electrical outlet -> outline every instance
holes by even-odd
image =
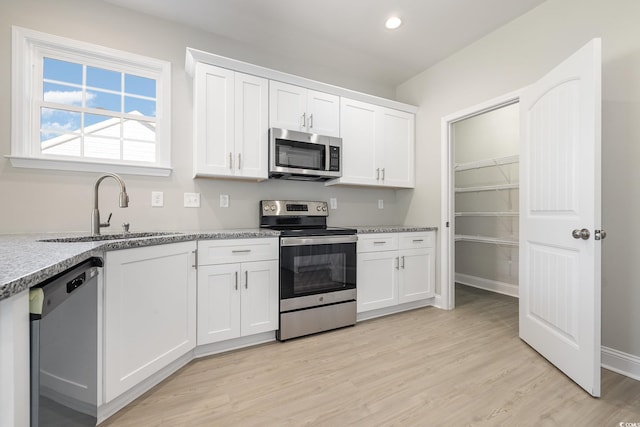
[[[163,192],[159,191],[152,191],[151,194],[151,206],[154,207],[163,207]]]
[[[337,209],[337,199],[335,198],[330,198],[330,209],[334,210]]]
[[[223,208],[228,208],[229,206],[229,195],[223,194],[221,194],[220,197],[220,207]]]
[[[383,199],[379,199],[378,202],[378,209],[384,209],[384,201]]]
[[[200,193],[184,193],[184,207],[188,207],[199,208],[200,206]]]

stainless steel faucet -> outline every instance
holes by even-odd
[[[124,208],[128,207],[129,197],[126,191],[126,186],[124,180],[118,175],[111,173],[106,173],[98,178],[95,183],[93,199],[93,208],[91,218],[91,231],[92,235],[100,235],[100,228],[109,226],[109,223],[101,224],[100,221],[100,215],[98,207],[98,192],[100,183],[106,178],[110,177],[115,179],[120,184],[119,207]]]

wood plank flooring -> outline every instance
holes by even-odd
[[[518,338],[518,306],[517,299],[458,285],[456,310],[445,311],[430,307],[364,322],[352,327],[281,343],[274,343],[195,360],[105,422],[101,426],[477,426],[617,426],[621,423],[640,423],[640,382],[602,369],[602,398],[592,398]]]

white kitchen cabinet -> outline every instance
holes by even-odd
[[[330,94],[272,80],[269,84],[269,110],[271,127],[300,131],[336,137],[340,136],[340,97]]]
[[[198,330],[197,337],[198,345],[202,345],[265,332],[278,330],[278,306],[279,302],[278,287],[278,238],[273,238],[220,241],[202,241],[198,243],[199,250],[198,279]]]
[[[110,401],[193,349],[196,344],[196,296],[195,241],[106,252],[104,298],[104,333],[103,378],[105,403]]]
[[[413,114],[346,98],[341,98],[340,115],[340,133],[343,140],[343,176],[329,184],[342,184],[376,186],[398,188],[413,188],[415,184],[414,157],[415,137],[415,118]]]
[[[198,62],[194,78],[194,177],[216,177],[263,180],[267,179],[268,157],[268,80],[258,77],[204,64]]]
[[[435,231],[423,232],[370,234],[361,234],[358,238],[358,282],[357,309],[358,313],[389,307],[430,298],[434,296],[435,272]]]

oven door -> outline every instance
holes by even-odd
[[[332,293],[341,293],[350,289],[355,296],[356,282],[356,235],[336,236],[281,237],[280,254],[280,297],[281,301],[313,295]]]

